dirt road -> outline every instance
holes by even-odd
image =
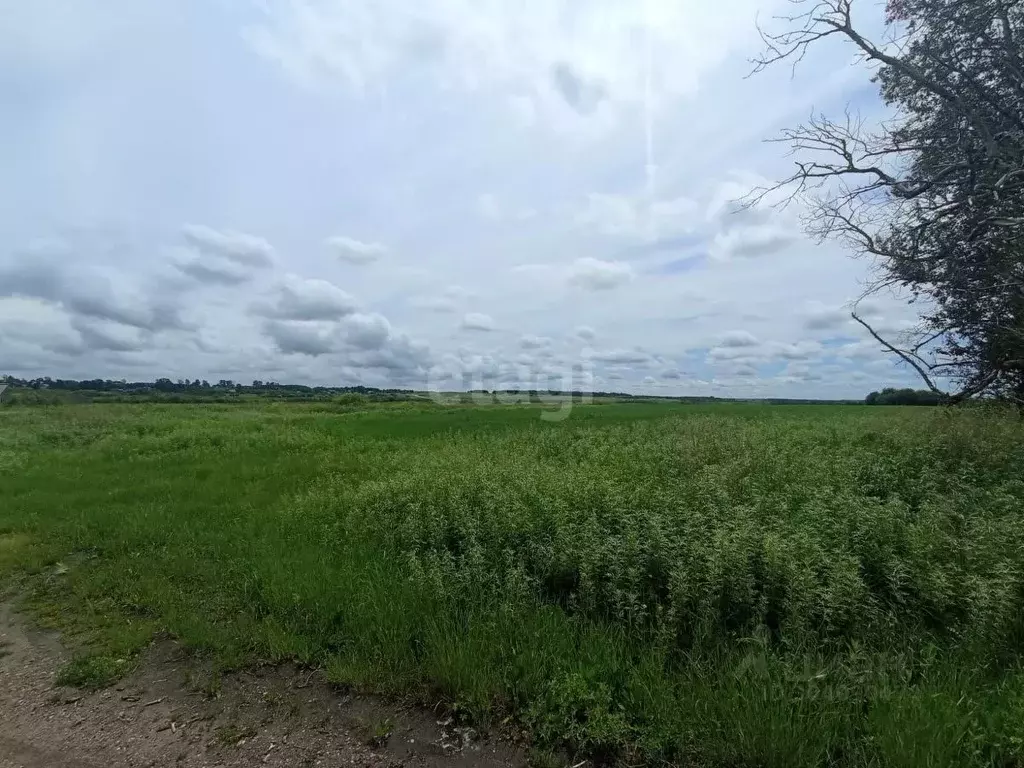
[[[182,652],[173,641],[156,642],[145,654],[137,670],[114,687],[93,693],[54,686],[56,672],[69,656],[55,635],[33,630],[8,601],[0,603],[0,768],[121,768],[150,766],[247,768],[251,766],[420,766],[431,768],[525,766],[524,751],[499,741],[479,741],[471,729],[458,728],[427,711],[399,708],[371,699],[343,696],[308,672],[278,667],[229,675],[212,683],[201,662]]]

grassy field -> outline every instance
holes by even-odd
[[[323,669],[330,679],[365,689],[447,703],[477,723],[521,723],[540,747],[607,759],[719,766],[864,765],[1023,765],[1024,752],[1024,426],[1011,414],[878,407],[636,404],[577,407],[564,423],[543,423],[535,407],[439,407],[392,404],[360,411],[330,404],[230,406],[97,405],[0,408],[0,580],[23,582],[32,608],[80,642],[84,655],[64,671],[68,681],[95,685],[118,675],[155,631],[168,631],[229,667],[260,660],[296,659]]]

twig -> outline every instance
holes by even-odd
[[[932,392],[945,398],[949,397],[948,393],[941,390],[934,384],[924,368],[907,353],[897,348],[880,336],[868,323],[858,316],[856,312],[851,312],[851,317],[866,329],[874,338],[891,352],[896,354],[905,362],[912,366],[921,377]]]

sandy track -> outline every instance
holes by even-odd
[[[55,675],[69,655],[54,635],[33,630],[8,601],[0,604],[0,768],[133,768],[145,766],[208,767],[293,766],[420,766],[436,767],[484,766],[491,768],[525,765],[523,751],[504,743],[470,740],[472,732],[439,723],[435,714],[415,709],[400,709],[375,700],[340,695],[309,673],[284,666],[224,676],[215,697],[196,689],[196,679],[202,679],[202,663],[187,655],[172,641],[157,642],[145,653],[138,669],[112,688],[92,693],[54,686]],[[367,745],[376,725],[390,719],[393,727],[384,744],[377,748]]]

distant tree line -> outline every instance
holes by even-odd
[[[255,380],[249,385],[225,378],[212,383],[204,379],[172,379],[164,377],[151,381],[136,381],[101,379],[82,380],[41,377],[28,379],[11,376],[0,376],[0,381],[9,387],[2,400],[9,403],[32,404],[56,404],[66,402],[156,402],[179,403],[198,402],[225,403],[263,399],[301,401],[325,401],[351,395],[356,400],[404,400],[413,395],[414,390],[358,386],[312,386]]]
[[[929,390],[917,390],[909,388],[897,389],[890,386],[879,391],[872,391],[865,399],[865,404],[870,405],[921,405],[932,406],[941,404],[945,398],[942,394]]]
[[[8,387],[2,399],[5,403],[50,404],[85,402],[233,403],[258,400],[285,400],[297,402],[332,402],[338,405],[354,405],[371,402],[423,399],[423,393],[411,389],[366,387],[362,385],[346,386],[313,386],[256,380],[246,384],[229,379],[220,380],[159,378],[153,381],[135,381],[103,379],[22,378],[0,375],[0,382]],[[491,396],[495,402],[503,402],[502,396],[517,396],[526,403],[544,403],[548,397],[571,398],[573,402],[644,402],[666,400],[685,404],[755,402],[766,404],[791,405],[800,404],[937,405],[941,396],[926,390],[897,389],[889,387],[869,395],[863,400],[824,400],[800,398],[728,398],[712,396],[670,396],[638,395],[622,392],[595,392],[525,389],[477,389],[461,393],[461,401],[474,404],[482,396]]]
[[[249,385],[229,379],[222,379],[213,384],[204,379],[181,379],[159,378],[154,381],[135,381],[100,379],[79,380],[71,379],[54,379],[48,376],[29,379],[22,379],[12,376],[0,376],[0,380],[12,387],[73,391],[116,392],[154,391],[163,392],[191,392],[209,390],[219,390],[223,392],[255,393],[262,392],[292,392],[304,394],[331,394],[352,392],[362,394],[391,393],[412,394],[414,390],[404,389],[367,387],[362,385],[333,387],[286,384],[270,381],[253,380]]]

